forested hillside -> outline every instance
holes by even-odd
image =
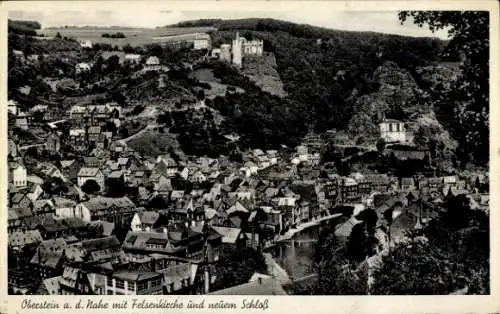
[[[339,31],[269,19],[245,19],[240,20],[203,20],[183,22],[175,26],[213,26],[218,30],[211,33],[213,45],[230,43],[237,31],[248,39],[256,38],[264,40],[264,50],[273,53],[276,59],[277,69],[287,95],[283,100],[268,100],[269,96],[258,96],[242,99],[231,99],[230,102],[240,104],[238,112],[249,125],[262,127],[263,131],[249,131],[268,134],[268,144],[275,145],[293,142],[308,131],[323,132],[332,128],[375,141],[376,125],[381,116],[417,121],[412,130],[418,133],[420,142],[438,142],[447,151],[454,151],[457,147],[456,141],[465,146],[465,139],[450,137],[458,126],[451,124],[454,114],[446,101],[436,101],[439,88],[453,86],[460,76],[459,55],[463,48],[455,40],[445,41],[435,38],[417,38],[366,32]],[[475,157],[462,155],[464,162],[473,161]],[[285,133],[274,122],[287,127]],[[265,111],[272,116],[260,115]],[[279,136],[285,134],[285,139]]]

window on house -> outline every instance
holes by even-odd
[[[107,295],[113,295],[113,291],[111,290],[107,290]]]
[[[154,287],[157,287],[162,285],[161,280],[162,279],[155,279],[157,280],[153,280],[151,284],[153,288]]]
[[[148,283],[146,282],[141,282],[143,283],[138,283],[137,285],[137,289],[138,291],[142,291],[148,289]]]
[[[113,278],[109,277],[107,277],[107,285],[108,287],[112,287],[113,285]]]
[[[393,132],[393,124],[391,123],[389,123],[389,132]]]
[[[130,291],[134,291],[135,289],[135,282],[131,281],[127,281],[128,290]]]
[[[124,281],[119,279],[115,279],[115,287],[120,289],[124,289],[125,288],[124,285]]]

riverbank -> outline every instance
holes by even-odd
[[[292,283],[291,279],[288,274],[276,261],[270,253],[263,253],[267,267],[267,270],[269,274],[270,275],[277,279],[282,285],[287,285]]]
[[[295,228],[292,228],[282,235],[278,235],[274,241],[265,245],[264,244],[263,250],[266,250],[271,248],[277,245],[277,243],[278,243],[290,240],[294,235],[307,229],[316,226],[318,226],[321,222],[340,217],[341,216],[342,216],[341,212],[336,214],[333,214],[301,224]]]
[[[309,228],[315,226],[319,225],[321,222],[340,217],[341,216],[342,216],[343,215],[341,213],[333,214],[314,220],[299,225],[295,228],[292,228],[285,233],[285,234],[278,236],[275,242],[279,242],[289,240],[297,233]]]

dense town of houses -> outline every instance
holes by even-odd
[[[345,206],[353,208],[353,216],[335,230],[337,237],[346,238],[357,223],[356,214],[370,206],[381,216],[389,209],[393,210],[393,222],[390,239],[381,224],[376,231],[382,243],[398,242],[404,237],[404,231],[433,219],[432,207],[450,195],[465,195],[474,209],[489,210],[489,195],[482,193],[481,186],[488,183],[488,175],[480,173],[439,177],[395,177],[384,174],[354,173],[343,177],[321,164],[321,151],[313,140],[299,145],[291,155],[280,151],[255,149],[244,153],[242,163],[231,162],[228,158],[185,157],[181,152],[175,157],[168,154],[149,158],[142,156],[115,138],[108,125],[119,127],[123,120],[123,108],[116,103],[94,104],[75,104],[66,112],[53,112],[48,105],[39,105],[24,114],[14,100],[8,100],[9,123],[22,130],[27,130],[38,125],[33,119],[34,112],[40,112],[50,131],[42,144],[24,143],[9,132],[8,198],[8,271],[9,289],[19,294],[106,294],[111,295],[166,294],[285,294],[272,278],[255,276],[248,283],[220,291],[211,291],[211,284],[216,281],[215,270],[222,246],[251,247],[261,249],[271,246],[299,226],[339,213]],[[244,54],[262,54],[262,41],[248,41],[238,35],[231,45],[223,45],[212,52],[221,58],[240,66]],[[408,142],[404,121],[385,120],[380,125],[380,136],[388,142]],[[26,149],[32,148],[73,157],[55,162],[39,162],[27,165]],[[191,39],[196,50],[210,48],[207,36],[197,35]],[[106,196],[113,185],[137,191],[118,197]],[[157,57],[147,57],[145,63],[146,69],[164,70]],[[123,54],[119,62],[141,62],[142,56]],[[56,125],[61,121],[70,122],[71,127],[66,135]],[[81,189],[91,182],[97,184],[97,190],[87,194]],[[52,193],[49,189],[56,184],[64,184],[68,189]],[[87,71],[91,66],[87,63],[77,63],[76,71]],[[93,44],[86,40],[81,47],[89,47]],[[418,158],[422,152],[413,152]]]

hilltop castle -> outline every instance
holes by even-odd
[[[239,32],[236,33],[236,38],[232,41],[232,45],[226,44],[222,44],[215,54],[218,54],[220,59],[224,61],[229,62],[241,68],[242,66],[243,56],[250,55],[263,56],[263,40],[248,40],[245,38],[239,36]]]

